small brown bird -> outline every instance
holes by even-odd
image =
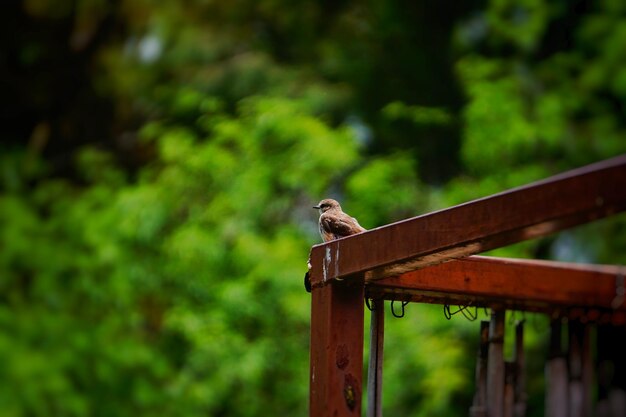
[[[319,205],[312,207],[320,211],[319,226],[320,233],[324,242],[326,242],[343,237],[352,235],[366,231],[366,229],[359,225],[358,221],[354,218],[343,212],[340,205],[336,200],[330,199],[324,199],[317,204]]]

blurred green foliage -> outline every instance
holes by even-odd
[[[310,1],[160,2],[152,0],[70,1],[23,0],[9,3],[2,17],[2,117],[4,129],[0,155],[0,416],[195,416],[306,415],[308,399],[309,296],[301,288],[309,247],[319,241],[313,204],[325,197],[339,197],[345,209],[369,228],[503,190],[626,151],[626,9],[619,0],[594,2],[545,0],[469,2],[459,5],[401,2]],[[465,414],[473,396],[473,366],[478,326],[459,319],[446,322],[439,306],[409,306],[406,319],[389,321],[385,365],[385,410],[392,415],[448,416]],[[556,236],[497,250],[496,254],[611,263],[626,263],[626,220],[620,216]],[[529,331],[531,415],[540,415],[544,329],[541,324]]]

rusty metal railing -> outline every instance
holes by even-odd
[[[493,308],[492,331],[498,333],[505,308],[550,313],[552,317],[584,318],[588,320],[620,326],[626,325],[626,303],[619,301],[619,279],[625,280],[622,267],[593,265],[583,266],[555,262],[470,256],[487,250],[538,237],[626,210],[626,154],[504,192],[447,209],[405,220],[352,236],[312,247],[310,276],[312,288],[310,400],[310,417],[361,416],[364,299],[374,299],[378,306],[386,300],[481,306]],[[505,365],[495,352],[488,362],[498,362],[487,368],[487,405],[484,416],[499,417],[504,411],[506,379]],[[381,352],[373,352],[377,362],[369,366],[375,374],[368,403],[368,415],[380,416],[380,385],[382,381],[382,338],[384,320],[381,313],[373,322],[372,342]],[[482,413],[477,406],[475,415]]]

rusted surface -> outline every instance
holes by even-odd
[[[311,332],[310,383],[310,417],[334,416],[339,417],[352,417],[361,415],[363,349],[363,326],[364,304],[363,280],[356,280],[348,285],[341,283],[312,289]]]
[[[626,303],[616,289],[623,285],[626,269],[613,266],[584,266],[552,262],[466,256],[540,236],[600,218],[626,209],[626,155],[575,170],[535,183],[447,209],[406,220],[356,235],[313,246],[310,257],[312,294],[311,340],[310,417],[342,417],[361,415],[364,298],[467,305],[488,306],[496,311],[490,336],[485,393],[488,415],[497,416],[503,413],[504,368],[501,341],[504,323],[504,309],[510,308],[550,313],[553,318],[563,316],[583,322],[609,323],[620,326],[626,325]],[[554,408],[568,403],[563,396],[567,391],[567,366],[562,356],[553,356],[546,366],[549,389],[546,401],[547,415],[556,415]],[[485,410],[478,406],[472,415],[481,415]]]
[[[496,306],[525,310],[551,312],[560,308],[567,309],[568,314],[584,316],[591,320],[599,320],[601,315],[600,311],[609,311],[616,316],[626,313],[626,303],[616,306],[616,281],[626,273],[626,267],[598,265],[584,265],[558,262],[501,258],[478,256],[473,256],[453,261],[406,273],[396,277],[391,277],[366,283],[366,292],[369,297],[382,297],[386,299],[399,299],[431,303]]]
[[[534,183],[450,208],[405,220],[352,236],[313,246],[311,253],[311,281],[313,286],[323,286],[337,278],[346,278],[352,275],[365,273],[368,281],[400,274],[420,268],[552,233],[579,224],[585,223],[626,209],[626,154],[618,157],[574,170]]]

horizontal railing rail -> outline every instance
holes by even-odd
[[[327,284],[334,279],[364,273],[367,280],[380,279],[449,260],[483,252],[533,238],[543,236],[619,212],[626,209],[626,154],[614,158],[563,173],[544,180],[446,209],[426,214],[377,228],[366,232],[314,246],[311,251],[311,283],[313,287]]]

